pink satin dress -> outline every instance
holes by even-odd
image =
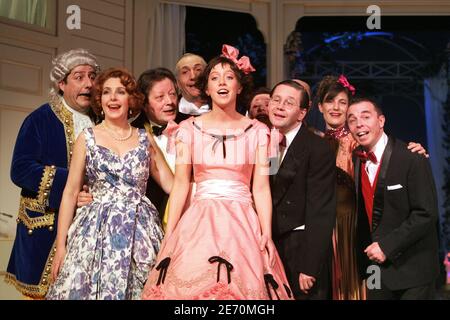
[[[255,120],[245,129],[226,132],[226,137],[213,130],[203,130],[198,119],[191,118],[181,123],[177,136],[177,143],[185,143],[190,146],[194,180],[197,184],[197,190],[189,207],[183,214],[173,232],[158,255],[156,266],[149,275],[151,290],[143,295],[143,299],[255,299],[293,299],[282,263],[277,253],[275,255],[275,264],[270,266],[267,250],[261,251],[259,245],[261,238],[261,226],[254,205],[251,192],[251,183],[258,146],[269,146],[269,129],[263,124]]]

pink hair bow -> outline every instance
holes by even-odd
[[[342,87],[347,87],[352,94],[353,95],[355,95],[355,91],[356,91],[355,87],[350,84],[347,79],[344,75],[340,75],[338,79],[338,82],[344,86]]]
[[[252,65],[251,66],[250,60],[247,56],[243,56],[238,60],[237,58],[239,54],[239,50],[236,48],[232,46],[224,44],[222,48],[222,56],[223,56],[231,60],[237,65],[238,69],[242,70],[245,74],[256,71]]]
[[[167,125],[167,126],[163,132],[164,135],[167,136],[168,140],[166,151],[169,154],[175,154],[175,140],[179,127],[179,125],[172,120],[170,120]]]

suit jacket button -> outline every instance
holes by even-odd
[[[286,203],[288,205],[292,204],[291,203],[291,201],[287,200]]]

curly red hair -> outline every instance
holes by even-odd
[[[112,78],[116,78],[120,79],[121,84],[125,86],[126,91],[129,95],[129,109],[133,113],[129,116],[131,117],[139,113],[140,110],[142,110],[143,103],[145,98],[143,94],[139,92],[136,81],[129,71],[123,68],[109,68],[98,75],[95,81],[94,86],[91,105],[94,112],[99,116],[101,116],[102,107],[101,104],[101,100],[103,89],[104,84],[108,79]]]

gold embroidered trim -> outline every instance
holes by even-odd
[[[51,268],[55,254],[56,250],[56,241],[54,241],[46,262],[40,281],[40,284],[41,288],[45,288],[45,293],[47,293],[48,288],[51,281]]]
[[[46,209],[48,205],[48,199],[50,194],[50,190],[53,183],[56,172],[56,166],[45,166],[40,185],[37,197],[36,199],[24,197],[20,197],[20,201],[18,217],[18,221],[22,221],[27,227],[30,230],[41,227],[49,226],[53,226],[54,222],[54,212],[47,211]],[[27,214],[26,209],[43,214],[43,216],[32,218]]]
[[[59,101],[53,102],[53,100],[50,104],[51,108],[63,125],[66,139],[67,159],[67,167],[69,170],[71,157],[73,152],[73,147],[75,142],[74,129],[73,115],[64,105],[61,99]]]
[[[28,198],[22,198],[20,204],[18,216],[18,219],[30,230],[49,226],[53,226],[55,221],[55,212],[45,212],[44,215],[32,218],[28,215],[25,209],[28,209],[33,211],[37,211],[32,208],[25,205],[25,200]]]
[[[27,215],[25,211],[25,209],[29,209],[29,210],[41,213],[45,213],[45,204],[40,204],[37,199],[28,198],[24,197],[21,197],[20,201],[19,210],[19,215],[18,217],[20,220],[21,212],[23,215]]]
[[[27,209],[41,213],[45,213],[46,209],[46,206],[48,206],[48,200],[50,192],[51,187],[56,173],[56,166],[45,166],[44,169],[41,180],[38,192],[36,199],[24,197],[21,197],[21,201],[20,205]]]
[[[46,263],[43,271],[38,285],[32,285],[26,284],[17,280],[15,275],[8,272],[0,272],[0,276],[4,276],[4,281],[9,284],[14,285],[17,290],[22,294],[28,297],[37,298],[45,298],[50,284],[51,266],[55,253],[55,243],[54,243],[51,250]]]
[[[22,294],[28,297],[37,298],[41,298],[45,297],[47,288],[42,288],[41,285],[29,285],[21,282],[16,279],[15,275],[5,272],[0,272],[0,275],[5,277],[4,281],[8,284],[14,285],[17,290]]]
[[[45,166],[38,193],[37,202],[42,205],[48,206],[48,199],[50,192],[51,187],[53,183],[56,172],[56,167],[54,166]]]

